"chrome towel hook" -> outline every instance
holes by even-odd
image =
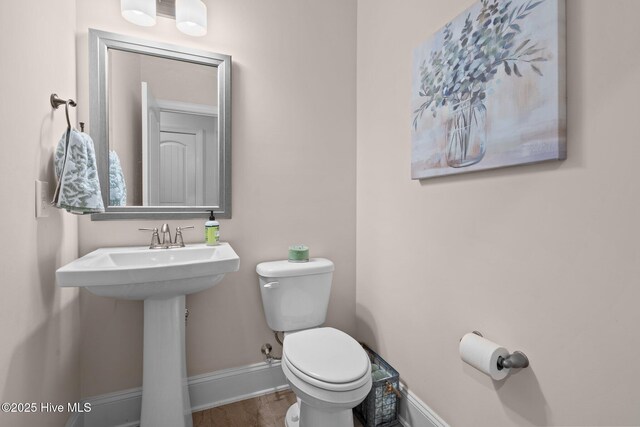
[[[72,128],[68,110],[69,106],[76,107],[77,103],[72,99],[64,100],[58,97],[58,95],[53,92],[50,96],[50,104],[54,109],[58,109],[60,105],[65,105],[65,113],[69,131]]]
[[[54,93],[50,95],[50,101],[51,105],[54,109],[58,109],[59,106],[64,104],[68,104],[68,102],[71,106],[76,107],[77,105],[75,101],[71,99],[67,100],[66,101],[60,98],[59,98],[57,94]]]

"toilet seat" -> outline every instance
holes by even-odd
[[[287,366],[288,370],[300,380],[310,385],[329,391],[344,391],[353,390],[363,386],[370,378],[370,361],[365,351],[353,338],[343,332],[333,328],[319,328],[297,332],[288,336],[284,341],[282,362]]]

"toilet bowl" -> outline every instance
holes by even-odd
[[[281,368],[298,401],[287,410],[285,421],[286,427],[353,427],[352,409],[365,399],[372,385],[370,360],[364,349],[348,334],[330,327],[320,327],[325,321],[334,266],[328,259],[316,258],[304,263],[291,263],[285,260],[258,264],[256,270],[260,277],[260,289],[267,322],[272,330],[285,332]]]
[[[286,378],[299,400],[287,411],[286,427],[324,427],[328,426],[341,427],[353,426],[352,409],[365,399],[372,386],[370,361],[360,345],[348,335],[334,328],[317,328],[294,333],[285,337],[282,361],[282,368]]]

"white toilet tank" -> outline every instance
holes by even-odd
[[[289,332],[317,327],[325,322],[330,294],[334,265],[330,260],[321,258],[312,258],[308,262],[296,263],[287,260],[258,263],[256,270],[259,276],[260,290],[267,323],[272,330]]]

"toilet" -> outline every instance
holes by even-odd
[[[352,409],[365,399],[372,386],[370,361],[362,347],[348,334],[330,327],[320,327],[325,321],[329,301],[334,265],[329,259],[313,258],[307,262],[297,263],[286,260],[260,263],[256,269],[259,276],[260,291],[267,323],[272,330],[285,332],[281,367],[287,380],[298,400],[288,409],[285,420],[286,427],[353,427]]]

